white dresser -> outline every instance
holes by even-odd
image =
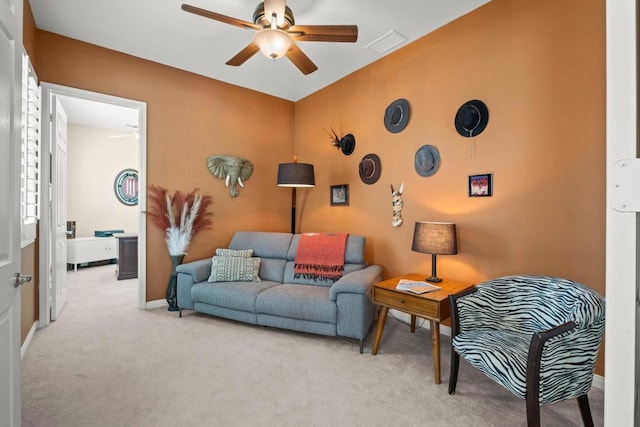
[[[117,245],[116,238],[112,237],[81,237],[67,240],[67,264],[73,264],[76,272],[78,264],[113,259],[117,258]]]

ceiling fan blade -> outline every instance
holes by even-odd
[[[182,4],[181,9],[186,12],[192,13],[198,15],[214,20],[235,26],[247,29],[260,30],[263,28],[253,23],[230,17],[207,10],[203,9],[187,4]]]
[[[314,64],[302,50],[294,43],[291,47],[287,52],[286,55],[301,72],[305,75],[307,75],[317,70],[318,67]]]
[[[265,17],[270,23],[272,14],[276,14],[277,18],[277,26],[282,27],[284,23],[285,17],[285,12],[286,0],[264,0],[264,7]]]
[[[259,47],[254,43],[252,42],[248,45],[232,58],[226,62],[226,65],[237,66],[241,65],[259,51]]]
[[[358,27],[355,25],[295,25],[286,30],[294,40],[299,41],[324,42],[356,42],[358,35]]]

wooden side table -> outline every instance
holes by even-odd
[[[475,284],[455,280],[445,279],[441,282],[433,284],[443,288],[439,290],[422,294],[416,294],[405,291],[397,290],[396,287],[400,279],[424,281],[427,275],[411,273],[386,280],[375,284],[373,288],[373,302],[381,307],[372,354],[377,354],[384,328],[389,307],[411,315],[411,332],[415,332],[415,322],[416,316],[430,320],[432,348],[432,355],[434,363],[434,380],[436,384],[441,384],[440,341],[439,324],[450,316],[450,311],[448,298],[449,294],[455,294],[473,286]]]

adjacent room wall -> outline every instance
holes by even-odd
[[[123,169],[138,169],[138,142],[133,135],[114,139],[113,135],[122,135],[123,133],[104,128],[98,128],[73,124],[68,124],[67,146],[67,210],[68,220],[76,220],[76,237],[94,236],[95,230],[107,230],[120,229],[126,232],[138,232],[138,206],[129,206],[122,203],[115,197],[114,180]]]

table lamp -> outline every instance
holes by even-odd
[[[417,252],[431,254],[432,256],[432,275],[424,280],[431,282],[440,282],[443,280],[437,277],[436,270],[436,255],[448,255],[457,254],[456,225],[452,223],[436,222],[416,222],[413,237],[412,250]]]

